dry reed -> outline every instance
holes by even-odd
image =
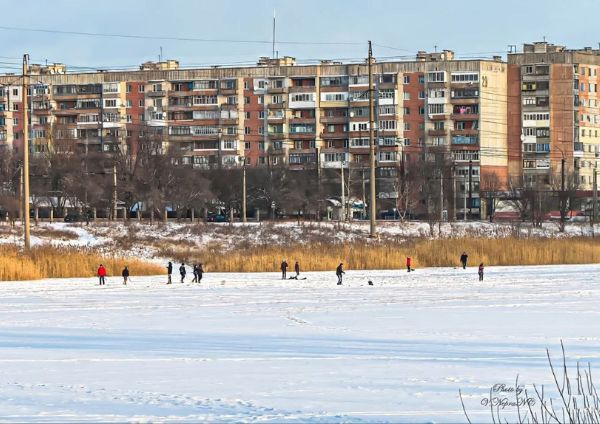
[[[164,272],[164,268],[158,265],[144,262],[136,259],[117,257],[103,257],[90,249],[60,248],[48,246],[35,247],[27,254],[22,252],[15,246],[0,246],[0,281],[29,280],[47,278],[67,278],[95,276],[100,263],[104,264],[109,276],[119,275],[126,264],[129,268],[132,275],[156,275]]]
[[[539,265],[596,263],[600,258],[600,242],[589,238],[541,239],[525,239],[508,237],[499,239],[463,238],[428,240],[420,240],[404,243],[376,243],[363,242],[339,243],[320,243],[308,245],[297,244],[292,246],[260,246],[239,248],[227,251],[213,245],[202,249],[176,248],[172,247],[161,250],[159,255],[179,262],[192,263],[202,262],[206,269],[215,272],[254,272],[277,271],[282,260],[286,259],[293,266],[294,261],[299,261],[303,270],[320,271],[334,269],[340,262],[344,263],[347,269],[396,269],[404,267],[407,255],[413,257],[413,267],[429,267],[458,266],[460,254],[465,251],[469,254],[469,265],[478,265],[481,261],[486,265]]]

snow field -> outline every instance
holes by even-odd
[[[205,274],[202,285],[175,282],[167,287],[165,277],[137,277],[126,287],[117,276],[109,278],[105,287],[98,287],[96,279],[49,280],[0,284],[0,421],[155,421],[268,422],[465,422],[457,392],[461,388],[471,420],[489,422],[489,410],[480,404],[494,384],[513,385],[517,373],[522,383],[549,384],[552,378],[544,357],[547,346],[558,360],[561,338],[565,343],[569,363],[590,361],[597,369],[600,364],[600,283],[600,266],[588,266],[488,267],[484,283],[477,282],[477,269],[419,269],[413,273],[402,271],[347,271],[343,286],[336,286],[335,273],[304,273],[308,280],[280,280],[278,273],[248,274]]]

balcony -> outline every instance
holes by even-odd
[[[314,86],[293,86],[289,88],[289,92],[292,93],[315,93],[316,91],[316,86],[312,85]]]
[[[287,133],[281,132],[268,132],[268,137],[272,139],[281,139],[285,138],[286,134]]]
[[[166,95],[166,91],[164,90],[158,90],[156,91],[150,91],[146,92],[146,95],[149,97],[163,97]]]
[[[452,138],[452,144],[455,145],[478,145],[479,141],[477,136],[475,135],[453,135]]]
[[[347,116],[321,116],[320,119],[321,123],[326,124],[334,124],[338,123],[342,124],[350,122],[349,121],[349,117]]]
[[[452,120],[468,120],[470,121],[479,119],[479,114],[475,113],[457,113],[459,114],[454,113],[450,116]]]
[[[455,129],[451,130],[451,135],[454,136],[474,136],[478,135],[478,130],[476,129]]]
[[[445,136],[447,135],[447,131],[444,129],[431,129],[429,130],[428,131],[428,136]]]
[[[269,103],[267,106],[268,109],[278,109],[285,108],[286,106],[286,101],[282,101],[284,102],[276,103]]]
[[[434,121],[448,120],[448,115],[446,114],[429,114],[428,116],[429,120]]]
[[[321,138],[328,139],[344,139],[348,138],[348,133],[344,131],[336,131],[334,132],[323,132],[320,134]],[[314,137],[314,132],[313,135]]]

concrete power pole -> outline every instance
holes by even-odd
[[[376,161],[375,154],[374,121],[375,113],[374,109],[373,90],[372,56],[372,49],[371,40],[368,43],[368,73],[369,95],[369,137],[370,155],[369,154],[370,169],[370,237],[376,237],[376,200],[377,196],[376,191]]]
[[[117,176],[116,165],[117,164],[113,165],[113,220],[117,220],[118,216],[117,207]]]
[[[597,219],[597,214],[598,210],[597,205],[598,197],[597,176],[597,163],[595,163],[593,177],[593,205],[592,222],[592,226],[596,223]]]
[[[245,158],[244,156],[244,161],[242,166],[243,176],[242,187],[243,185],[242,202],[242,222],[245,223],[247,222],[247,195],[246,190],[247,192],[246,183],[246,165]]]
[[[27,102],[29,79],[28,55],[26,53],[23,57],[23,77],[22,96],[23,118],[23,202],[24,236],[24,246],[25,250],[30,250],[30,229],[29,190],[29,142],[28,119],[29,121]]]
[[[342,159],[341,164],[341,210],[340,221],[345,221],[346,216],[345,213],[346,206],[345,201],[345,192],[344,171],[344,162]]]

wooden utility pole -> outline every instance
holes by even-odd
[[[246,159],[244,156],[243,160],[242,171],[243,175],[242,182],[242,186],[243,190],[242,195],[242,222],[245,223],[247,222],[247,195],[246,190],[247,192],[246,181]]]
[[[344,173],[344,162],[343,160],[339,163],[341,163],[341,208],[340,221],[345,221],[345,194]]]
[[[23,74],[22,97],[23,119],[23,200],[24,245],[25,250],[30,250],[30,230],[29,191],[29,130],[28,104],[27,100],[29,83],[29,75],[28,56],[26,53],[23,57]]]
[[[374,119],[375,115],[373,93],[372,55],[372,49],[371,40],[368,43],[368,73],[369,95],[369,143],[370,180],[370,237],[376,237],[376,169],[375,146],[374,128],[375,126]]]
[[[561,231],[564,231],[565,221],[566,210],[565,187],[565,159],[564,154],[561,160],[561,182],[560,205],[560,213],[561,227]],[[541,215],[541,210],[540,213]]]

